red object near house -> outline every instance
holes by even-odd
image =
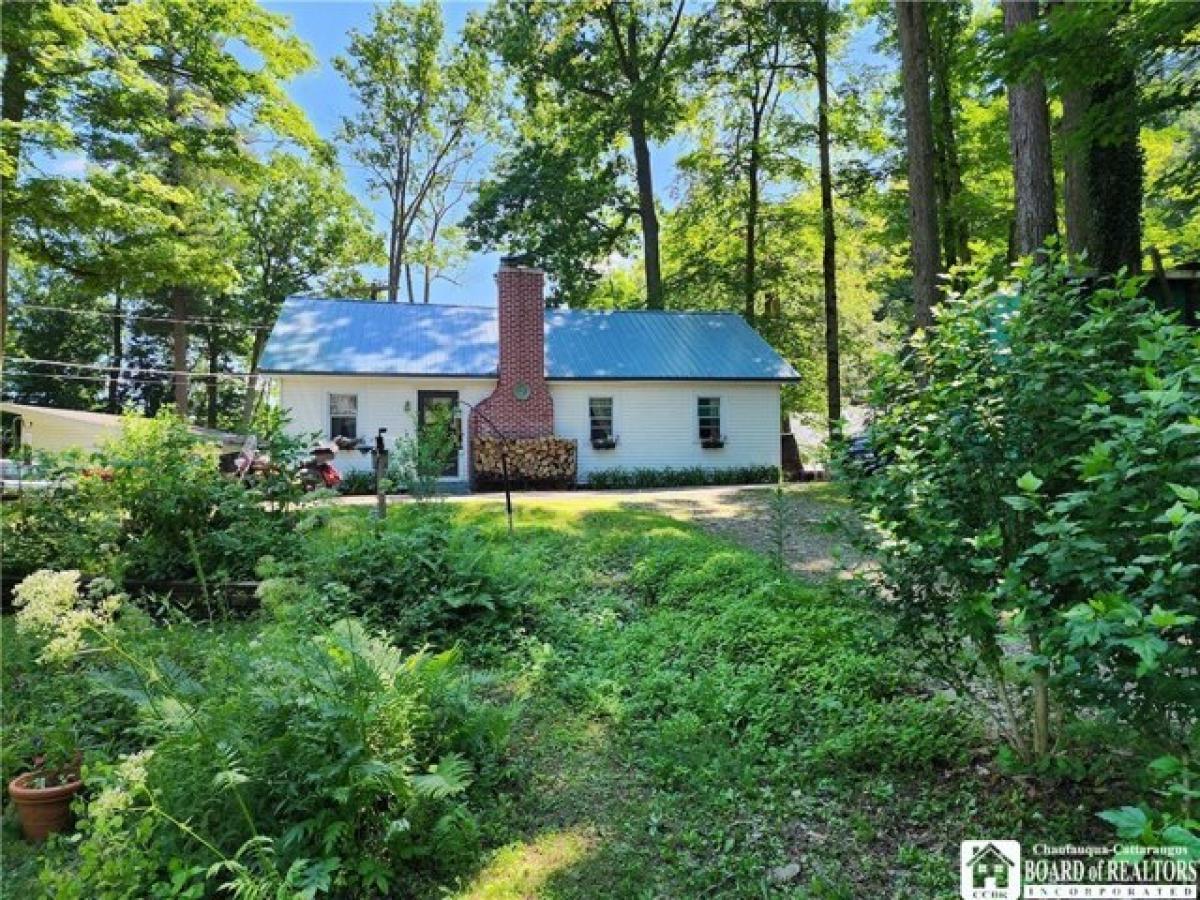
[[[330,463],[320,463],[317,467],[325,487],[331,488],[335,488],[341,483],[342,479],[337,469]]]

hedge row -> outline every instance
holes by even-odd
[[[639,468],[614,468],[590,473],[587,482],[588,487],[596,489],[617,489],[660,488],[713,485],[772,484],[780,479],[779,469],[774,466],[756,466],[714,469],[715,468],[693,467]]]

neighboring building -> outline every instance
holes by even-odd
[[[12,447],[6,454],[16,456],[15,447],[26,446],[39,451],[59,452],[74,448],[92,451],[109,439],[120,435],[120,416],[76,410],[49,408],[5,402],[0,404],[0,411],[6,413],[7,446]]]
[[[5,415],[5,445],[8,455],[17,456],[16,447],[27,446],[36,451],[61,452],[70,449],[80,449],[86,452],[97,450],[108,440],[119,437],[122,426],[122,417],[117,415],[69,409],[51,408],[0,401],[0,409]],[[244,439],[240,436],[193,426],[193,433],[219,442],[227,449],[239,449]]]
[[[281,405],[290,412],[293,431],[367,442],[383,427],[390,439],[411,434],[437,407],[457,409],[467,421],[467,438],[446,478],[468,479],[470,436],[518,438],[557,436],[577,441],[579,481],[598,470],[622,468],[779,466],[780,459],[780,386],[797,378],[796,372],[737,314],[712,313],[546,309],[543,272],[505,259],[497,276],[499,308],[292,298],[285,302],[265,349],[260,368],[279,382]],[[339,468],[367,468],[370,458],[353,449],[339,453]]]

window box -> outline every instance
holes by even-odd
[[[704,449],[722,449],[725,445],[725,440],[724,435],[720,437],[714,437],[706,438],[701,440],[701,447]]]
[[[607,437],[596,437],[591,440],[591,444],[594,449],[601,450],[606,450],[615,449],[618,444],[618,440],[616,436],[609,436]]]

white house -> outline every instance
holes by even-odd
[[[413,433],[435,407],[450,407],[466,419],[468,436],[446,478],[469,478],[469,436],[499,434],[509,438],[556,436],[577,441],[578,481],[601,469],[626,468],[779,466],[780,458],[780,388],[797,374],[739,315],[726,313],[546,309],[543,272],[505,258],[498,274],[498,308],[295,298],[286,300],[264,351],[260,368],[278,382],[280,399],[296,432],[369,441],[384,427],[390,440]],[[339,452],[338,468],[367,468],[370,458],[352,449]]]

